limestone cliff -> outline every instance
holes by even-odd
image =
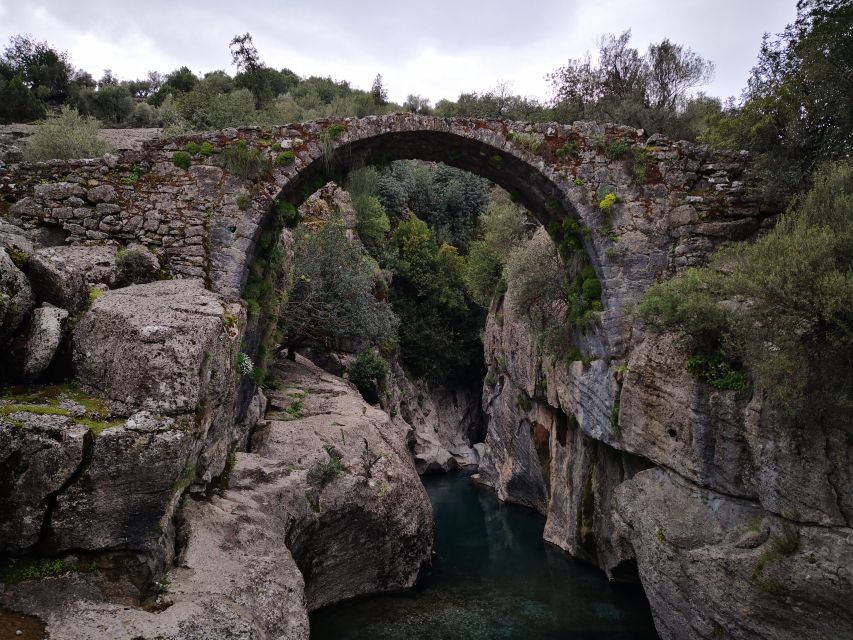
[[[635,332],[624,359],[595,358],[588,362],[555,363],[542,356],[503,299],[490,310],[485,339],[486,360],[492,372],[482,396],[489,427],[478,479],[494,488],[503,499],[531,506],[547,516],[545,539],[604,570],[614,580],[639,579],[645,588],[661,638],[810,638],[843,637],[853,634],[853,618],[847,605],[853,597],[853,535],[851,515],[853,492],[853,444],[847,434],[811,427],[801,433],[782,428],[762,406],[760,390],[718,391],[695,379],[684,369],[688,354],[676,337]]]

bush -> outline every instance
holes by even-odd
[[[608,144],[606,148],[606,154],[609,160],[616,160],[625,156],[630,149],[630,144],[624,140],[615,140]]]
[[[188,154],[193,155],[199,154],[201,149],[200,144],[193,142],[191,142],[186,145],[185,150]]]
[[[183,151],[178,151],[173,153],[172,159],[173,165],[184,170],[188,170],[191,164],[191,157],[189,152]]]
[[[201,144],[199,149],[199,153],[204,156],[208,156],[212,155],[213,151],[213,145],[209,142],[206,141]]]
[[[275,205],[275,211],[282,221],[285,227],[290,228],[295,228],[300,220],[298,209],[292,204],[284,200],[278,200]]]
[[[371,255],[379,256],[385,247],[390,229],[390,221],[381,203],[376,197],[362,194],[352,198],[356,217],[356,230],[359,237]]]
[[[331,447],[327,446],[325,450],[329,460],[319,462],[312,466],[307,475],[307,479],[309,484],[320,489],[324,488],[338,477],[344,474],[345,470],[339,457],[333,451]]]
[[[716,353],[710,356],[699,354],[691,356],[686,363],[687,370],[695,377],[720,390],[745,390],[748,385],[747,376],[734,368],[733,364],[727,361],[721,353]]]
[[[484,241],[475,241],[470,244],[465,271],[465,283],[468,291],[475,302],[482,307],[489,308],[491,302],[499,288],[503,273],[503,259]]]
[[[24,150],[24,158],[29,161],[42,161],[54,159],[71,159],[99,157],[113,149],[109,144],[97,135],[101,124],[93,118],[83,117],[73,108],[63,107],[61,116],[48,121],[38,127],[35,134],[29,139]]]
[[[611,192],[606,194],[600,201],[598,206],[601,211],[607,213],[619,200],[618,196],[614,193]]]
[[[384,382],[389,372],[388,364],[383,358],[372,350],[368,349],[360,352],[347,370],[349,379],[358,389],[364,399],[371,404],[375,404],[379,398],[378,394],[379,388]]]
[[[251,197],[248,193],[242,192],[237,194],[236,199],[236,203],[239,210],[243,211],[247,209],[251,206],[252,201]]]
[[[285,166],[292,163],[295,159],[295,153],[290,150],[285,150],[278,154],[275,161],[276,166]]]
[[[260,150],[247,147],[246,140],[240,140],[234,144],[227,146],[220,154],[217,159],[220,166],[226,170],[246,180],[253,180],[269,170],[270,163]]]

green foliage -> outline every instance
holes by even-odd
[[[341,136],[346,130],[346,127],[343,125],[335,123],[330,126],[327,131],[328,136],[332,140],[338,140]]]
[[[307,478],[309,484],[319,489],[323,488],[345,473],[345,469],[341,463],[341,459],[336,455],[331,447],[328,446],[324,448],[328,458],[327,460],[318,462],[308,471]]]
[[[198,143],[193,142],[189,142],[185,147],[186,152],[191,155],[195,155],[200,153],[201,147]]]
[[[10,39],[0,58],[0,80],[5,79],[18,78],[20,83],[25,86],[34,98],[52,104],[60,104],[67,98],[72,82],[72,68],[66,53],[57,51],[46,42],[35,41],[30,35],[14,35]]]
[[[64,560],[60,559],[39,558],[31,561],[24,560],[20,560],[14,565],[0,570],[0,582],[9,585],[13,585],[22,582],[33,580],[41,580],[45,578],[57,576],[61,575],[70,571],[70,567]]]
[[[559,160],[564,160],[576,157],[580,151],[580,146],[577,141],[572,140],[566,143],[556,150],[555,154]]]
[[[618,160],[625,156],[630,151],[630,144],[625,140],[615,140],[606,145],[606,155],[609,160]]]
[[[373,256],[380,256],[385,247],[390,229],[390,221],[381,203],[376,197],[363,194],[354,197],[353,202],[356,218],[356,232],[368,251]]]
[[[606,194],[600,201],[598,207],[603,212],[609,212],[614,205],[619,202],[619,198],[616,194],[611,192]]]
[[[251,206],[252,200],[251,196],[245,192],[239,192],[236,197],[236,203],[238,208],[242,211],[246,210]]]
[[[347,373],[350,380],[358,389],[361,394],[368,403],[373,404],[378,401],[378,389],[384,382],[389,372],[388,363],[372,349],[367,349],[360,352],[347,369]]]
[[[240,140],[233,144],[226,146],[217,158],[218,164],[226,170],[246,180],[254,180],[269,170],[270,163],[261,150],[248,147],[246,140]]]
[[[284,200],[278,200],[275,205],[275,209],[276,213],[286,228],[295,228],[298,224],[300,220],[298,209],[291,203]]]
[[[783,202],[793,194],[810,184],[813,168],[825,162],[849,159],[849,151],[853,146],[853,55],[850,33],[853,26],[853,6],[848,2],[837,0],[808,0],[798,3],[796,21],[775,37],[765,36],[757,63],[753,70],[741,105],[729,104],[725,110],[707,116],[708,126],[701,140],[713,146],[752,151],[759,180],[758,192],[766,201]]]
[[[290,150],[281,151],[276,157],[275,162],[275,166],[285,166],[292,163],[295,159],[295,153]]]
[[[111,419],[109,410],[100,398],[82,392],[75,385],[64,384],[57,385],[4,388],[0,394],[0,417],[7,417],[19,412],[24,412],[39,415],[52,415],[68,417],[74,422],[87,427],[93,435],[97,436],[104,430],[124,423],[123,419]],[[85,408],[85,414],[81,416],[72,416],[71,412],[62,405],[67,399]]]
[[[184,151],[178,151],[173,153],[172,159],[173,165],[177,167],[186,170],[190,168],[191,162],[191,156],[188,152]]]
[[[482,311],[465,295],[464,282],[465,261],[455,247],[445,243],[439,246],[435,234],[425,222],[412,215],[400,222],[392,237],[387,264],[394,274],[391,284],[390,298],[395,311],[400,318],[400,343],[403,363],[411,374],[443,382],[480,376],[483,355],[479,334],[483,319]]]
[[[111,150],[111,146],[98,136],[99,122],[91,118],[83,117],[76,111],[70,108],[64,107],[60,116],[39,125],[35,133],[27,142],[24,152],[24,158],[29,161],[42,161],[54,159],[70,159],[98,157]]]
[[[290,350],[306,341],[327,348],[336,348],[341,341],[381,344],[393,337],[397,321],[388,303],[375,297],[375,264],[360,247],[347,239],[344,224],[339,218],[328,222],[314,234],[299,228],[296,233],[293,263],[293,287],[282,311],[280,325],[287,337],[286,342]]]
[[[528,133],[523,132],[512,134],[511,140],[534,154],[538,154],[542,145],[542,140],[538,136]]]
[[[710,356],[702,354],[693,355],[687,360],[686,368],[693,376],[720,390],[745,390],[748,386],[748,379],[744,373],[733,368],[732,363],[728,362],[722,354],[718,352]]]
[[[213,151],[213,145],[209,142],[205,141],[200,145],[199,149],[199,153],[204,156],[208,156],[212,155]]]
[[[614,403],[611,409],[610,420],[610,424],[612,433],[618,437],[620,433],[619,419],[620,413],[620,407],[619,403]]]
[[[502,279],[504,263],[503,258],[486,241],[475,241],[470,244],[465,271],[465,281],[466,287],[472,298],[481,307],[488,308],[499,287]]]
[[[19,76],[6,79],[0,76],[0,123],[32,122],[44,117],[45,110],[43,105],[23,82]]]
[[[816,174],[814,188],[799,199],[779,221],[774,229],[752,244],[743,244],[719,253],[710,267],[652,287],[640,304],[640,314],[653,327],[680,331],[694,338],[702,347],[699,353],[712,353],[723,344],[727,358],[741,361],[766,395],[767,403],[779,417],[804,428],[814,424],[844,424],[853,406],[853,390],[836,382],[853,376],[853,367],[848,356],[853,348],[853,171],[849,165],[829,166]],[[725,311],[720,304],[722,300],[743,299],[736,312]]]

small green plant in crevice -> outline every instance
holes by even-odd
[[[771,537],[770,542],[773,550],[783,556],[789,556],[797,552],[800,547],[800,538],[799,531],[795,526],[788,524],[784,524],[782,528],[782,533]]]
[[[224,169],[246,180],[254,180],[270,170],[270,162],[260,149],[250,148],[245,140],[240,140],[225,147],[217,158],[217,163]]]
[[[578,187],[584,186],[585,184],[584,180],[580,178],[576,178],[573,180],[573,184]]]
[[[512,134],[511,139],[508,133],[508,139],[516,143],[534,154],[538,154],[541,149],[542,141],[538,136],[524,132]]]
[[[40,580],[45,578],[58,576],[69,572],[73,569],[62,559],[40,558],[33,560],[20,560],[13,564],[0,569],[0,584],[12,585],[31,580]]]
[[[484,381],[485,385],[491,387],[495,386],[498,380],[497,376],[493,370],[490,368],[485,377]]]
[[[332,447],[326,446],[324,449],[327,455],[328,459],[314,464],[308,472],[307,479],[309,484],[321,490],[332,482],[337,478],[345,473],[340,457],[335,453]]]
[[[611,410],[610,418],[610,422],[611,430],[614,435],[618,437],[620,436],[620,427],[619,423],[620,409],[620,404],[615,402]]]
[[[205,156],[209,156],[213,154],[214,149],[213,145],[209,142],[206,141],[200,144],[199,151],[200,155]]]
[[[361,453],[361,458],[366,477],[371,479],[372,475],[372,470],[376,463],[382,458],[381,454],[371,451],[367,438],[363,439],[364,447]]]
[[[88,306],[90,306],[99,298],[104,295],[105,291],[98,287],[89,287],[87,301]]]
[[[195,155],[200,153],[201,147],[198,143],[194,142],[189,142],[185,147],[185,152],[191,155]]]
[[[172,159],[173,165],[177,167],[185,170],[189,169],[191,162],[191,158],[190,154],[185,151],[177,151],[173,153]]]
[[[193,462],[187,461],[182,469],[181,473],[175,483],[174,490],[177,491],[181,491],[190,485],[193,481],[195,477],[195,466]]]
[[[243,352],[239,352],[237,355],[237,368],[240,374],[244,376],[251,376],[254,370],[254,365],[251,359],[247,354]]]
[[[28,254],[24,252],[14,248],[6,250],[10,258],[15,265],[20,268],[26,267],[28,263],[29,258]]]
[[[236,204],[239,210],[244,211],[248,209],[251,205],[252,200],[250,195],[246,192],[242,192],[236,195]]]
[[[519,391],[516,396],[514,403],[515,407],[520,409],[525,412],[529,411],[532,407],[532,402],[530,398],[523,391]]]
[[[134,184],[138,182],[141,176],[141,171],[138,165],[134,164],[131,171],[129,175],[120,179],[121,184],[130,185]]]
[[[599,210],[606,213],[609,212],[612,207],[619,202],[619,197],[615,193],[611,192],[603,197],[599,202],[598,206]]]
[[[632,154],[631,161],[631,182],[635,185],[641,185],[645,183],[647,179],[649,169],[655,162],[654,158],[643,148],[636,148]]]
[[[280,167],[288,165],[294,162],[295,158],[295,153],[291,150],[280,151],[276,157],[275,161],[275,165]]]
[[[275,205],[275,211],[278,216],[286,228],[295,228],[298,224],[300,220],[298,209],[291,203],[284,200],[278,200]]]
[[[625,156],[630,151],[630,145],[628,141],[620,139],[610,142],[606,147],[606,155],[609,160],[618,160]]]
[[[303,417],[302,411],[304,407],[305,398],[307,397],[307,392],[298,391],[289,394],[292,399],[289,406],[285,410],[289,417],[289,419],[299,419]]]
[[[568,141],[556,150],[555,154],[558,159],[563,160],[575,157],[580,153],[580,147],[577,141]]]
[[[742,391],[748,387],[748,379],[745,373],[739,370],[736,363],[729,362],[720,351],[710,355],[699,353],[693,355],[686,362],[686,369],[696,378],[719,390],[727,390]]]
[[[332,140],[338,140],[341,136],[346,130],[346,126],[336,123],[330,126],[327,131],[328,136]]]

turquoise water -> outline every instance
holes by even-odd
[[[491,491],[475,486],[466,475],[424,477],[424,484],[434,507],[436,552],[431,573],[409,592],[359,599],[320,610],[311,616],[311,640],[506,640],[513,639],[574,640],[657,639],[648,606],[640,587],[611,586],[601,572],[573,559],[542,541],[544,518],[530,509],[501,503]]]

